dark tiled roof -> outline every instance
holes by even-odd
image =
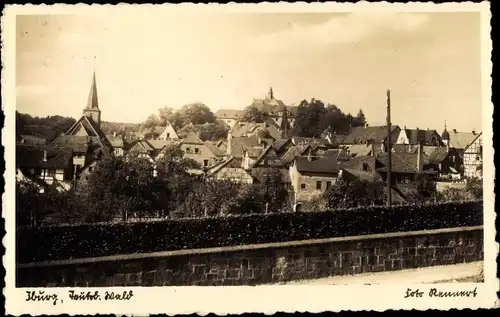
[[[226,152],[222,149],[216,146],[217,142],[209,141],[204,141],[205,145],[210,149],[215,156],[225,156],[226,154]]]
[[[252,147],[260,146],[259,139],[257,136],[252,136],[250,137],[232,137],[230,141],[231,143],[231,151],[230,155],[235,157],[240,158],[242,157],[244,152],[247,148]]]
[[[273,148],[278,152],[280,152],[283,147],[291,140],[289,139],[276,139],[273,144]]]
[[[340,143],[347,144],[356,144],[361,142],[365,143],[372,139],[375,142],[381,142],[386,139],[387,135],[387,126],[374,126],[372,127],[353,127],[350,132],[350,133],[342,137],[338,135]],[[391,127],[391,132],[398,128],[397,124]]]
[[[391,157],[392,167],[391,171],[399,173],[418,173],[417,166],[417,154],[413,154],[405,153],[400,154],[392,153]],[[378,168],[377,167],[377,171],[387,172],[388,156],[386,153],[381,155],[377,156],[377,162],[383,166]]]
[[[295,161],[298,171],[308,173],[306,172],[325,173],[339,173],[339,165],[335,156],[326,156],[318,158],[314,158],[310,161],[308,157],[302,156],[298,156],[300,157],[296,157]]]
[[[106,135],[106,137],[108,141],[113,148],[122,148],[124,147],[124,143],[123,138],[121,135],[117,135],[115,136],[111,134],[110,135]]]
[[[16,147],[16,165],[21,168],[64,168],[68,167],[71,163],[72,155],[72,150],[69,148],[45,148],[30,146],[25,146],[21,145]],[[44,161],[44,151],[46,151],[46,161]]]
[[[71,148],[74,152],[79,153],[86,153],[89,149],[100,145],[99,144],[98,137],[79,136],[69,135],[61,135],[54,140],[49,146],[51,148],[56,148],[60,147],[65,148]]]
[[[431,130],[409,129],[405,129],[406,134],[409,140],[410,144],[415,145],[419,144],[420,140],[424,141],[423,142],[423,145],[437,145],[435,146],[442,144],[441,136],[439,134],[436,130]]]
[[[437,164],[442,162],[445,160],[449,153],[449,150],[445,147],[438,147],[440,148],[436,148],[431,154],[427,156],[426,160],[430,163]]]
[[[297,145],[291,146],[287,152],[283,155],[282,155],[281,159],[284,164],[288,164],[292,162],[296,157],[302,155],[309,147],[310,149],[310,145],[302,144],[301,145]]]
[[[450,147],[452,147],[457,149],[462,150],[466,148],[478,138],[481,134],[482,133],[477,133],[459,132],[452,130],[453,131],[449,131],[450,139]]]

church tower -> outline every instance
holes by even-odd
[[[101,112],[98,105],[98,100],[96,80],[95,70],[94,72],[92,82],[90,90],[86,108],[83,111],[83,115],[90,119],[96,124],[100,127],[101,116]]]
[[[444,130],[441,136],[444,143],[446,147],[449,147],[450,143],[450,136],[448,131],[447,130],[446,122],[445,120],[444,129]]]

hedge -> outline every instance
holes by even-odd
[[[308,213],[301,212],[295,213],[256,214],[213,218],[162,220],[157,222],[147,222],[104,224],[89,224],[69,226],[30,228],[25,228],[17,231],[17,263],[125,254],[240,245],[289,241],[371,234],[482,225],[483,219],[483,201],[474,202],[457,202],[423,205],[399,206],[390,207],[379,206]]]

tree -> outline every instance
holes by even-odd
[[[355,118],[354,116],[353,126],[364,126],[366,123],[366,119],[364,114],[362,110],[363,109],[359,109],[359,111]]]
[[[179,108],[178,114],[182,117],[185,124],[191,123],[195,125],[199,124],[210,123],[215,123],[216,119],[214,114],[209,107],[202,103],[193,103],[185,105],[180,109]]]
[[[152,127],[160,125],[160,120],[156,115],[152,114],[151,115],[150,114],[144,123],[143,126],[145,128],[152,128]]]
[[[202,125],[194,125],[190,124],[185,126],[181,129],[178,132],[179,137],[184,138],[191,133],[197,134],[199,138],[203,141],[207,141],[209,140],[214,141],[226,139],[230,128],[223,122],[218,120],[214,123],[206,123]]]
[[[245,122],[250,122],[261,123],[265,121],[267,116],[264,112],[260,111],[255,105],[252,105],[245,108],[242,116],[241,120]]]
[[[323,195],[327,209],[336,209],[351,208],[363,206],[382,205],[386,202],[385,184],[380,181],[367,181],[355,180],[354,182],[350,182],[340,179],[336,183],[327,190]]]
[[[472,178],[467,180],[466,188],[467,192],[471,194],[474,199],[483,199],[483,184],[482,179],[476,178]]]
[[[435,181],[427,174],[418,173],[415,180],[416,184],[416,191],[408,195],[406,199],[409,203],[423,203],[435,201],[438,199]]]

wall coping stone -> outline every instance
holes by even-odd
[[[54,266],[75,265],[101,262],[120,261],[126,261],[133,260],[180,256],[187,255],[195,255],[215,253],[219,253],[238,252],[261,249],[298,247],[301,246],[335,243],[349,241],[357,241],[381,239],[385,239],[397,237],[405,237],[440,234],[458,232],[483,230],[483,226],[460,227],[439,229],[388,233],[353,236],[313,239],[293,241],[243,245],[219,247],[194,249],[178,250],[144,253],[124,254],[107,256],[47,261],[43,261],[17,264],[17,269]]]

